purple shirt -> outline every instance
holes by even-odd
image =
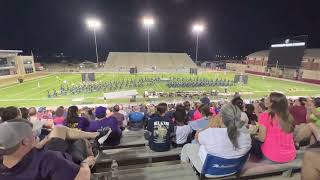
[[[121,131],[119,127],[118,126],[118,122],[116,118],[111,116],[111,117],[106,118],[99,120],[90,121],[89,124],[89,125],[86,129],[85,127],[85,131],[90,132],[97,132],[97,130],[103,128],[103,127],[107,127],[111,128],[112,132],[115,133],[121,134]]]
[[[104,143],[105,145],[110,146],[115,146],[119,144],[120,144],[120,140],[122,135],[122,133],[119,127],[118,126],[118,122],[116,118],[111,116],[112,117],[105,118],[101,120],[100,120],[102,127],[107,127],[111,128],[112,131],[110,135],[106,141]]]
[[[73,180],[77,175],[80,169],[80,166],[72,162],[71,157],[67,154],[59,152],[41,149],[32,149],[21,161],[12,168],[8,168],[4,166],[0,158],[0,179],[7,180],[12,180],[10,179],[19,180],[44,180],[48,179],[53,180],[61,180],[68,179]]]
[[[116,118],[111,116],[112,117],[105,118],[101,120],[100,119],[102,127],[107,127],[111,128],[112,132],[119,133],[120,135],[121,131],[120,128],[118,126],[118,122]]]
[[[88,128],[85,129],[85,131],[90,132],[97,132],[97,130],[102,128],[102,124],[100,120],[93,120],[95,121],[90,121],[89,124]]]

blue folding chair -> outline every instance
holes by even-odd
[[[249,156],[249,152],[244,156],[239,158],[233,159],[226,159],[218,157],[211,155],[208,154],[204,163],[202,170],[200,174],[200,179],[210,178],[221,177],[232,175],[238,173],[241,171]]]

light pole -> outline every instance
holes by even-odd
[[[150,52],[150,29],[154,24],[155,22],[153,18],[151,17],[144,17],[142,21],[144,26],[147,28],[147,32],[148,46],[148,52]]]
[[[88,28],[92,29],[94,33],[95,47],[96,52],[96,56],[97,66],[99,66],[98,50],[97,45],[96,30],[100,28],[101,26],[101,24],[99,20],[95,19],[87,19],[86,23],[87,23]]]
[[[204,28],[204,25],[202,24],[197,24],[199,23],[193,25],[193,32],[196,33],[196,64],[198,60],[198,52],[199,38],[199,34],[203,32]]]

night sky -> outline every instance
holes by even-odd
[[[85,21],[86,17],[98,17],[103,23],[103,28],[97,33],[99,53],[104,60],[109,51],[138,52],[147,50],[146,30],[141,26],[141,17],[147,14],[152,15],[156,18],[156,26],[151,31],[151,48],[153,52],[185,52],[194,57],[195,51],[195,36],[191,31],[191,24],[196,21],[202,21],[206,23],[206,32],[200,36],[199,60],[213,60],[217,53],[230,56],[244,56],[258,50],[268,49],[273,38],[280,38],[305,34],[309,35],[308,48],[320,48],[320,0],[0,0],[0,49],[22,49],[28,53],[32,49],[35,54],[43,55],[61,52],[68,56],[80,58],[89,58],[94,60],[95,54],[93,34],[86,26]]]

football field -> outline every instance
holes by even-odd
[[[48,98],[48,91],[52,92],[54,88],[58,93],[61,85],[68,86],[79,84],[81,83],[81,73],[52,73],[54,74],[44,75],[34,79],[28,80],[21,84],[16,83],[9,85],[0,87],[0,107],[12,105],[21,107],[24,106],[28,107],[33,106],[51,106],[68,105],[91,104],[114,103],[128,103],[129,99],[117,99],[104,101],[103,97],[103,93],[107,92],[112,90],[95,91],[97,92],[75,94],[59,95],[53,98]],[[239,92],[245,95],[242,96],[249,99],[258,98],[268,95],[271,91],[278,91],[283,93],[288,96],[316,96],[320,95],[320,88],[316,85],[304,84],[297,82],[282,80],[259,76],[249,75],[248,85],[239,85],[227,87],[230,93]],[[140,74],[136,75],[124,74],[102,73],[95,73],[96,81],[106,82],[115,81],[128,81],[147,78],[154,78],[158,77],[163,78],[179,78],[192,79],[196,78],[200,79],[213,80],[219,79],[233,80],[234,76],[234,72],[212,72],[208,73],[203,73],[196,76],[187,74]],[[215,90],[223,93],[226,87],[214,86],[210,87],[170,88],[166,85],[166,82],[158,82],[153,85],[136,88],[140,96],[142,96],[145,91],[167,92],[188,91],[205,91],[209,92]],[[166,99],[159,99],[167,102],[175,100],[175,98],[168,98]],[[138,98],[138,102],[144,102],[148,100],[143,98]],[[130,90],[135,88],[124,88],[120,90]],[[119,91],[119,89],[111,91]]]

